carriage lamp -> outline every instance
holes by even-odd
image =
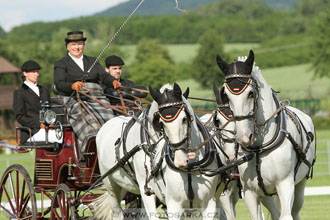
[[[42,109],[41,108],[39,116],[40,122],[41,123],[43,123],[47,125],[53,124],[56,120],[56,114],[52,109],[51,111],[51,107],[48,101],[47,101],[41,105]]]

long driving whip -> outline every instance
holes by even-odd
[[[110,45],[114,39],[115,39],[118,34],[126,24],[129,20],[134,14],[139,7],[141,6],[144,1],[145,0],[141,0],[141,1],[137,6],[127,18],[119,28],[113,36],[108,42],[101,52],[100,53],[94,62],[88,70],[87,72],[89,73],[99,60],[105,51]]]

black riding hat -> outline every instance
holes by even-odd
[[[36,62],[32,60],[28,60],[30,61],[27,61],[23,64],[21,68],[22,70],[23,71],[28,72],[34,70],[39,70],[41,69],[40,65]]]
[[[108,69],[111,66],[121,66],[125,64],[123,60],[118,56],[114,55],[110,55],[112,56],[108,56],[105,61],[105,64]]]

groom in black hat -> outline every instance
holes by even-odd
[[[45,103],[46,101],[50,103],[50,95],[48,89],[38,83],[39,76],[39,72],[41,68],[39,64],[33,60],[29,60],[24,63],[21,68],[22,70],[22,77],[24,81],[21,87],[14,92],[13,108],[14,110],[16,119],[20,125],[30,129],[24,129],[20,130],[20,144],[24,144],[27,140],[29,142],[42,141],[46,141],[46,133],[44,129],[44,125],[40,124],[39,115],[41,109],[42,109],[41,105]],[[56,135],[54,130],[49,130],[48,135],[48,141],[51,143],[56,142],[60,143],[62,140],[57,139]]]

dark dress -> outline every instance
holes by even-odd
[[[113,87],[112,83],[114,79],[110,74],[106,73],[102,66],[101,66],[98,61],[91,71],[87,73],[88,70],[92,65],[96,59],[95,57],[91,57],[83,55],[84,71],[81,69],[69,55],[66,56],[55,63],[54,68],[54,83],[58,92],[64,95],[69,96],[74,92],[71,88],[72,84],[77,81],[81,81],[90,82],[97,83],[102,82],[102,84],[110,88],[114,88]]]
[[[22,126],[26,127],[31,128],[32,132],[32,136],[39,131],[40,128],[39,113],[41,109],[41,105],[46,101],[50,102],[50,95],[48,89],[38,84],[39,91],[40,97],[31,89],[27,85],[23,83],[22,87],[14,91],[14,95],[13,108],[15,113],[16,119]],[[20,139],[21,144],[27,141],[30,136],[29,131],[23,129],[20,134],[21,134]]]
[[[94,62],[96,58],[83,55],[84,72],[69,55],[68,55],[55,63],[54,68],[54,84],[57,91],[60,95],[69,96],[75,92],[70,88],[74,82],[81,81],[85,82],[85,88],[88,88],[99,93],[103,91],[102,87],[100,86],[100,82],[110,88],[114,88],[112,84],[114,79],[112,76],[105,72],[102,66],[97,62],[90,72],[87,72]],[[103,124],[114,116],[112,109],[106,108],[94,101],[86,97],[82,100],[85,105],[81,105],[75,98],[77,96],[73,96],[73,98],[70,98],[67,103],[68,108],[69,122],[78,137],[79,145],[81,152],[85,151],[86,144],[91,137],[96,135],[98,131]],[[109,101],[103,96],[90,93],[89,95],[93,96],[106,105],[110,105]],[[89,112],[89,111],[93,113],[93,117]]]

